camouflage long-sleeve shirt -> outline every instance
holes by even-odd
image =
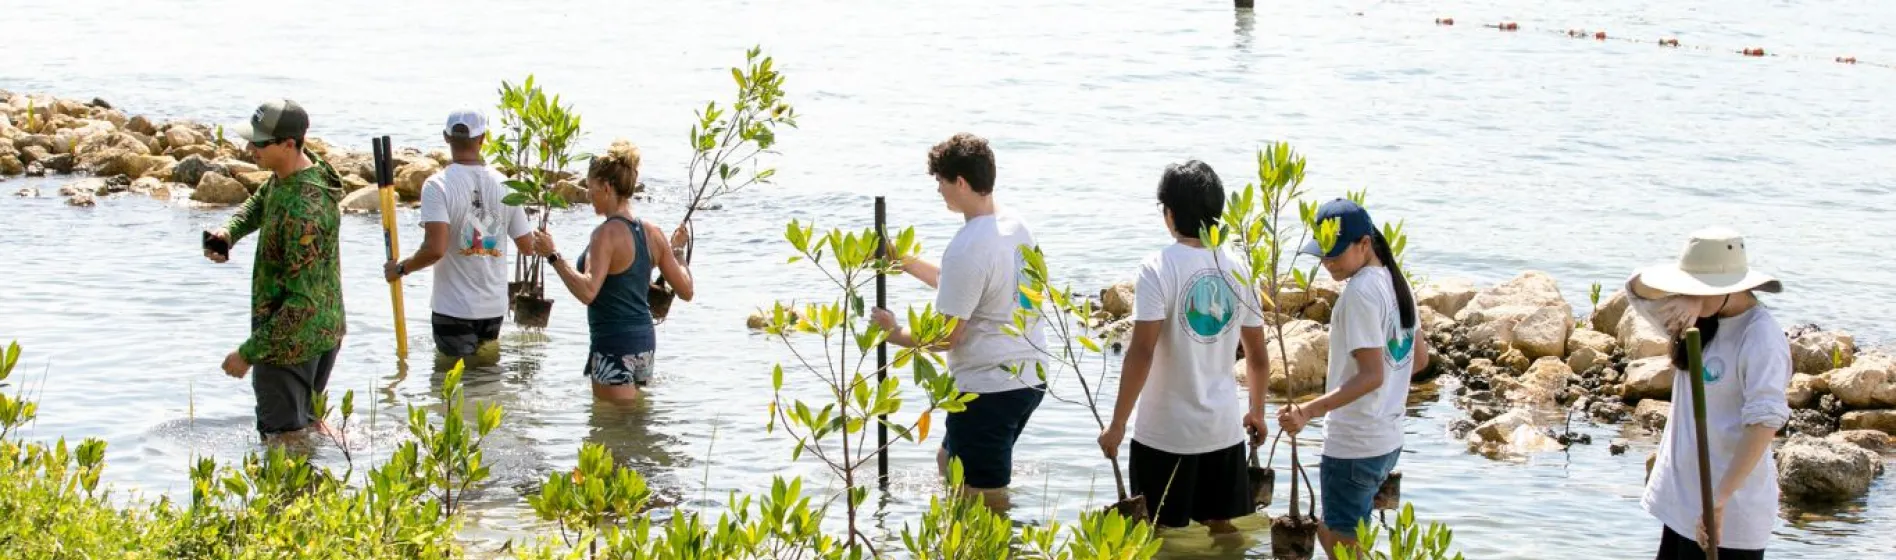
[[[226,225],[232,244],[252,233],[259,233],[253,266],[252,293],[252,333],[237,351],[251,364],[293,365],[303,363],[339,346],[346,330],[339,266],[340,199],[344,192],[339,174],[325,161],[306,151],[314,165],[284,178],[272,177],[247,199]]]

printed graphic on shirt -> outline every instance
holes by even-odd
[[[1219,335],[1225,332],[1231,324],[1239,305],[1236,295],[1229,284],[1217,270],[1202,270],[1189,280],[1177,314],[1183,324],[1186,333],[1199,343],[1210,343]]]
[[[1027,310],[1031,311],[1035,309],[1032,301],[1028,295],[1027,290],[1022,287],[1018,287],[1021,283],[1017,283],[1017,302],[1021,309]],[[1015,250],[1015,257],[1014,270],[1017,271],[1025,270],[1027,263],[1024,254],[1019,250]]]
[[[461,233],[458,237],[458,254],[462,256],[479,256],[500,257],[504,256],[500,248],[500,237],[486,233],[478,221],[470,220],[463,225]]]
[[[1392,313],[1385,318],[1385,326],[1386,338],[1385,345],[1386,355],[1390,363],[1400,364],[1409,357],[1414,347],[1414,331],[1402,329],[1400,323],[1400,316]]]
[[[1726,365],[1722,357],[1710,357],[1702,366],[1701,374],[1705,383],[1710,384],[1719,382],[1722,378],[1726,370]]]

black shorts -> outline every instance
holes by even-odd
[[[958,458],[962,465],[965,485],[977,489],[1003,489],[1011,483],[1012,455],[1013,448],[1028,421],[1043,399],[1045,385],[1034,388],[1024,388],[994,393],[985,393],[970,401],[963,412],[947,414],[943,447],[951,458]]]
[[[1153,512],[1158,525],[1168,527],[1186,527],[1191,520],[1199,522],[1232,520],[1253,513],[1254,509],[1243,442],[1227,448],[1194,455],[1179,455],[1151,448],[1134,439],[1130,444],[1129,471],[1133,493],[1144,496],[1148,510]]]
[[[250,375],[256,402],[257,430],[264,436],[301,430],[310,427],[317,419],[312,408],[312,394],[324,392],[339,351],[340,346],[304,363],[287,366],[254,364]]]
[[[481,345],[498,339],[503,321],[500,317],[484,319],[461,319],[434,312],[431,318],[433,336],[438,352],[445,356],[459,358],[475,355]]]
[[[1702,560],[1706,558],[1703,549],[1695,539],[1683,536],[1665,526],[1656,560]],[[1722,560],[1763,560],[1765,550],[1747,550],[1726,548],[1721,546],[1718,550],[1718,557]]]

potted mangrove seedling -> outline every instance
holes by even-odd
[[[569,202],[554,188],[558,181],[569,176],[567,167],[587,156],[573,153],[572,148],[580,133],[581,117],[568,105],[562,105],[558,95],[548,97],[530,74],[520,87],[504,81],[500,89],[501,127],[484,147],[487,157],[508,179],[504,184],[512,191],[503,199],[506,205],[527,207],[529,213],[538,213],[540,230],[546,228],[551,210],[569,207]],[[517,255],[514,275],[508,286],[510,306],[517,324],[533,328],[544,328],[548,323],[553,302],[544,293],[544,259],[537,255]]]
[[[730,69],[737,86],[737,99],[726,108],[713,101],[697,112],[698,122],[693,125],[690,138],[693,154],[689,164],[685,196],[687,203],[680,225],[687,233],[682,261],[689,265],[694,253],[696,237],[692,219],[697,211],[711,207],[713,200],[759,183],[768,183],[777,170],[756,165],[759,154],[770,153],[776,142],[775,130],[778,125],[796,126],[794,109],[783,99],[784,76],[773,68],[773,58],[763,56],[760,48],[754,47],[746,52],[746,67]],[[661,276],[650,288],[648,299],[654,320],[661,323],[668,315],[675,293]]]

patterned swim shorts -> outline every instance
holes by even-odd
[[[653,373],[655,358],[655,350],[629,354],[608,353],[595,350],[590,352],[585,374],[596,383],[609,386],[621,386],[631,382],[642,388],[648,385]]]

